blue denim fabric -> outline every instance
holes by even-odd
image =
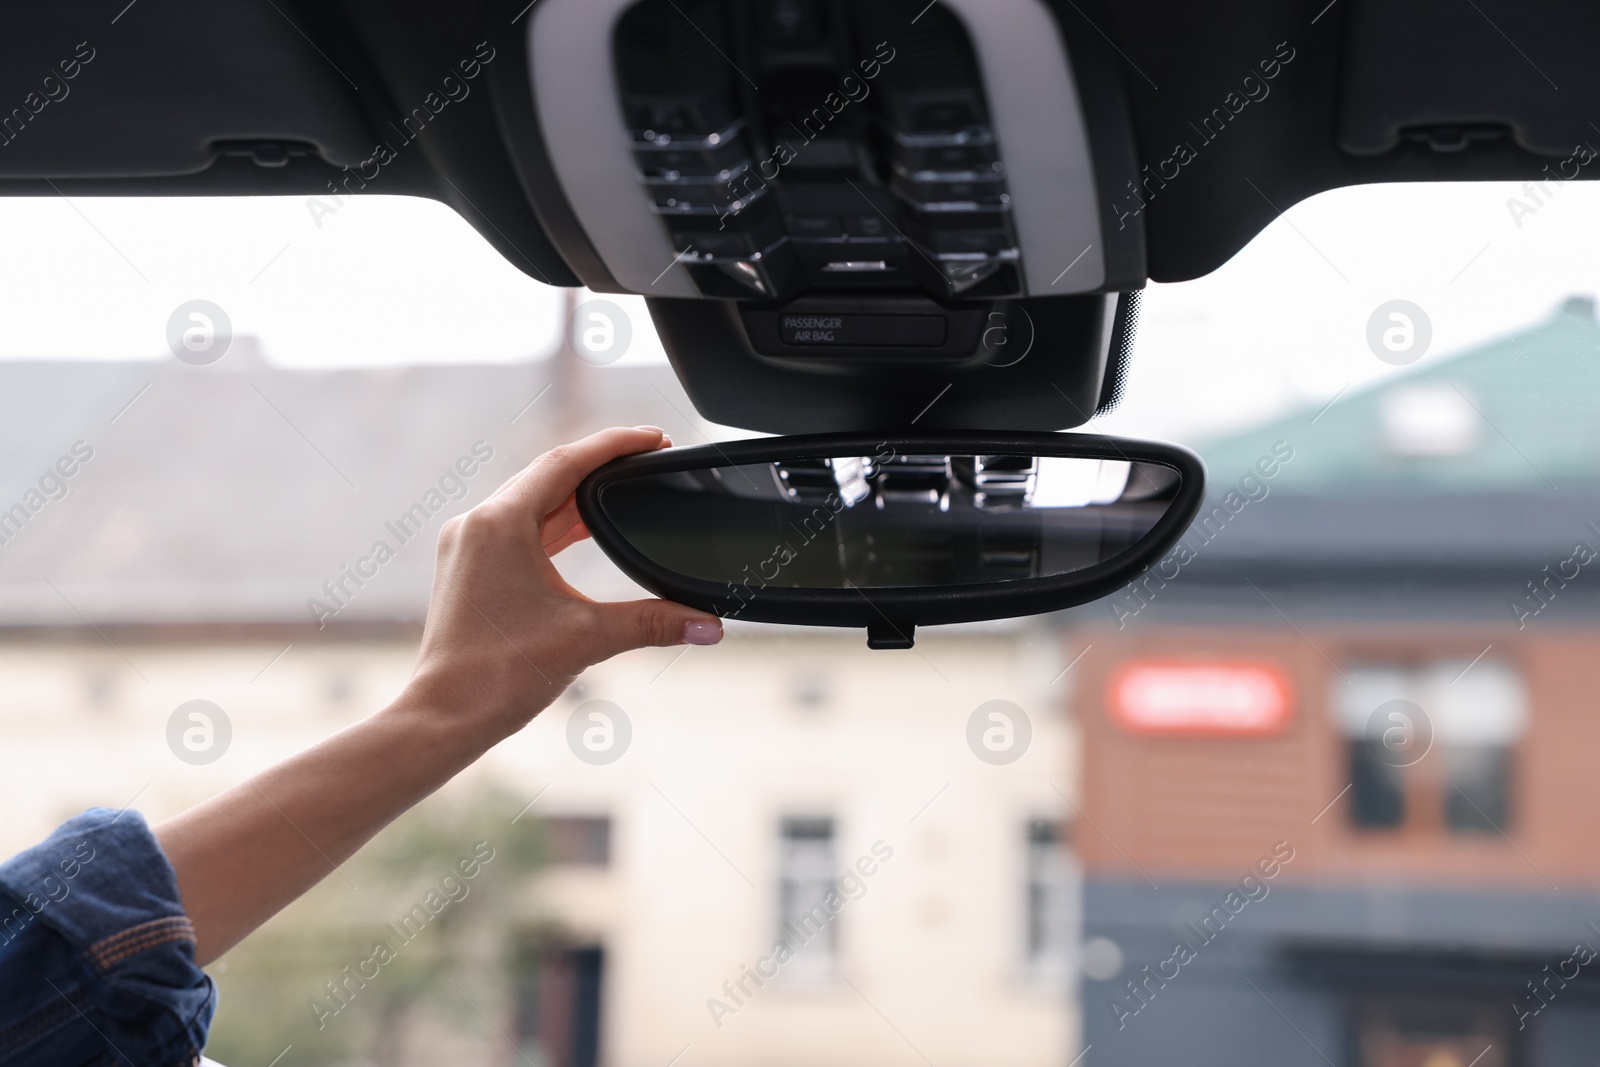
[[[46,841],[0,864],[0,1067],[190,1067],[197,1062],[217,1003],[213,982],[194,962],[195,933],[181,906],[174,872],[143,818],[135,812],[93,809],[64,823]]]

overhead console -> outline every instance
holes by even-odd
[[[1052,429],[1081,424],[1103,403],[1119,320],[1117,292],[1143,287],[1145,276],[1142,220],[1109,207],[1138,173],[1116,66],[1085,41],[1069,51],[1052,8],[1037,0],[541,0],[528,19],[529,70],[550,195],[537,198],[552,238],[591,289],[649,296],[657,327],[696,405],[709,418],[763,430],[843,430],[910,418],[930,401],[919,382],[954,385],[934,425]],[[1035,346],[1028,368],[998,374]],[[1037,335],[1048,324],[1069,324],[1066,334]],[[1086,92],[1079,69],[1094,72]]]
[[[1021,295],[1021,258],[1006,175],[976,58],[956,16],[933,6],[907,34],[897,34],[883,7],[859,7],[842,14],[821,3],[792,0],[752,8],[709,1],[683,12],[670,0],[645,0],[624,13],[616,32],[615,63],[638,176],[698,290],[706,296],[787,298],[816,287],[862,292],[917,288],[935,298]],[[683,44],[664,57],[662,42]]]

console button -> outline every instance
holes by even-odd
[[[817,0],[770,0],[762,6],[760,22],[763,36],[773,43],[788,46],[814,45],[820,38],[822,26]]]
[[[998,253],[1012,249],[1016,246],[1015,238],[1006,229],[985,229],[967,230],[942,228],[930,229],[920,236],[919,243],[935,254]]]
[[[635,156],[641,172],[646,178],[674,178],[705,177],[726,181],[734,179],[749,166],[747,148],[737,136],[724,140],[716,146],[696,147],[701,142],[681,141],[666,149],[657,149],[642,141],[636,141]]]
[[[952,132],[983,124],[985,120],[979,102],[970,99],[951,99],[922,102],[911,109],[910,129],[914,132]]]
[[[1000,169],[996,145],[989,144],[900,145],[896,154],[900,166],[913,174],[924,171],[983,173],[999,173]]]
[[[667,215],[707,215],[720,216],[749,204],[765,194],[765,189],[759,186],[747,194],[738,182],[721,182],[714,178],[681,179],[675,181],[657,178],[649,178],[644,180],[657,213]]]
[[[938,268],[948,285],[952,296],[964,293],[998,274],[1014,258],[1000,255],[989,256],[983,255],[938,256]]]
[[[734,122],[737,117],[727,100],[714,96],[702,98],[654,99],[636,97],[626,102],[627,124],[642,141],[664,148],[681,138],[705,139],[719,133]]]
[[[721,259],[710,262],[685,259],[685,264],[697,287],[706,296],[729,298],[758,296],[770,299],[791,299],[805,282],[800,262],[792,242],[786,237],[780,237],[773,245],[740,259]]]
[[[912,241],[925,242],[931,239],[930,235],[935,232],[983,230],[1011,232],[1009,211],[1004,208],[991,208],[982,210],[960,211],[912,211],[907,214],[905,232]]]
[[[998,174],[978,180],[936,178],[922,179],[898,172],[893,179],[893,189],[919,209],[932,212],[969,211],[1001,208],[1008,202],[1005,183]]]
[[[845,235],[844,226],[839,216],[826,214],[798,214],[788,216],[786,220],[789,234],[794,239],[804,241],[834,241],[843,240]]]
[[[845,232],[851,240],[877,242],[897,239],[899,235],[889,221],[883,215],[876,212],[850,214],[844,217]]]
[[[763,198],[736,214],[714,215],[668,216],[668,226],[678,253],[688,253],[692,248],[695,258],[742,258],[764,250],[785,237],[780,219],[769,198]]]
[[[687,258],[740,258],[759,250],[744,232],[732,229],[724,230],[684,230],[675,226],[670,230],[675,250]]]

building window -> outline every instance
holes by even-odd
[[[1346,668],[1334,684],[1334,705],[1346,742],[1351,798],[1348,809],[1352,823],[1363,830],[1392,830],[1408,827],[1462,834],[1505,832],[1515,818],[1512,802],[1516,744],[1525,730],[1528,714],[1524,684],[1516,671],[1502,662],[1459,660],[1407,666],[1361,665]]]
[[[1355,825],[1366,828],[1392,828],[1400,826],[1405,816],[1405,802],[1401,770],[1380,760],[1363,740],[1352,738],[1348,743],[1352,820]]]
[[[796,954],[784,973],[798,977],[822,978],[832,974],[838,944],[837,917],[829,905],[830,895],[837,905],[834,822],[829,818],[790,818],[782,819],[779,856],[779,936]]]
[[[1384,1001],[1360,1006],[1355,1014],[1355,1062],[1358,1067],[1501,1067],[1517,1060],[1512,1053],[1514,1038],[1508,1014],[1499,1005],[1479,1005],[1456,1002],[1390,998]]]
[[[1060,980],[1066,976],[1076,938],[1076,902],[1077,880],[1063,822],[1035,818],[1026,825],[1025,960],[1030,973],[1035,977]]]
[[[590,866],[605,867],[610,863],[611,820],[604,816],[554,816],[543,819],[549,850],[549,862],[554,865]]]
[[[1506,826],[1510,815],[1511,750],[1508,746],[1478,745],[1446,747],[1442,753],[1447,780],[1452,787],[1446,796],[1446,825],[1459,832],[1493,832]]]
[[[521,1060],[549,1067],[595,1067],[599,1063],[605,954],[601,946],[546,944],[527,944],[518,952],[514,972],[516,1004],[515,1027],[515,1048]]]

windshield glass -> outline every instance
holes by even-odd
[[[1600,1021],[1584,988],[1600,945],[1589,812],[1600,519],[1600,336],[1592,255],[1578,236],[1600,222],[1600,191],[1560,184],[1361,187],[1294,206],[1209,278],[1147,289],[1123,404],[1088,430],[1172,440],[1200,451],[1209,468],[1208,502],[1174,549],[1121,592],[1059,615],[922,631],[911,651],[868,651],[862,632],[731,623],[721,646],[642,649],[590,670],[523,732],[383,834],[283,915],[209,967],[222,995],[209,1055],[227,1064],[469,1063],[718,1065],[857,1061],[1045,1065],[1175,1063],[1200,1044],[1235,1062],[1490,1067],[1591,1055]],[[558,290],[520,274],[443,205],[377,196],[315,211],[302,199],[102,200],[0,200],[0,749],[5,755],[0,855],[12,855],[89,805],[169,816],[370,713],[399,692],[417,652],[439,530],[548,447],[611,424],[665,426],[680,446],[752,435],[701,420],[669,368],[641,298]],[[593,544],[578,543],[557,560],[570,583],[599,600],[641,595]]]

